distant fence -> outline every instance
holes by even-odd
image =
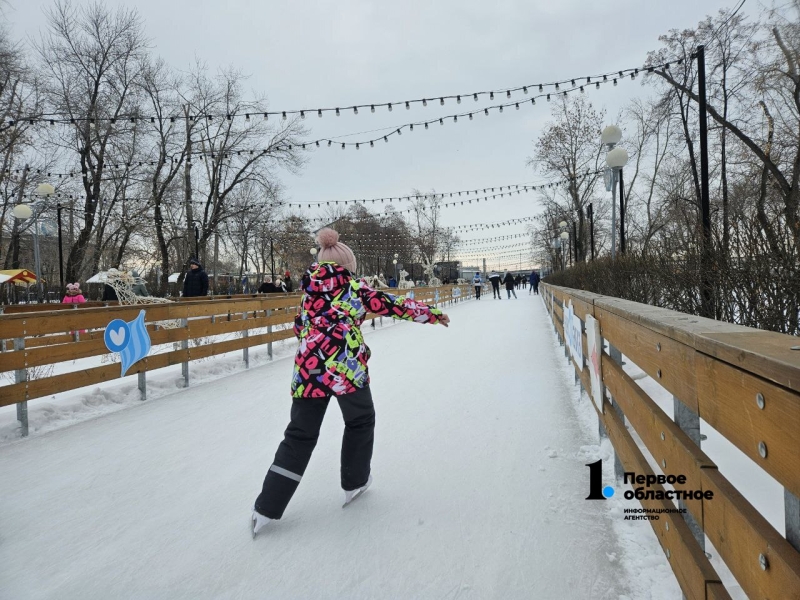
[[[571,360],[583,389],[591,391],[586,315],[598,320],[601,335],[609,347],[601,352],[603,404],[598,413],[602,435],[609,436],[616,453],[615,472],[620,479],[625,471],[644,476],[638,484],[643,508],[656,510],[661,518],[650,521],[685,597],[701,599],[731,597],[704,552],[705,534],[749,598],[800,598],[800,411],[800,338],[734,325],[620,299],[542,283],[540,289],[560,340],[565,340],[564,315],[569,304],[580,321],[572,322],[573,342],[579,330],[584,359],[580,368]],[[781,535],[739,492],[700,448],[700,417],[784,486],[786,536]],[[673,395],[675,419],[666,414],[622,368],[622,354]],[[699,489],[701,498],[681,500],[679,506],[689,511],[684,515],[662,511],[676,507],[660,484],[644,485],[648,477],[684,474],[685,484],[675,483],[674,489],[684,495]],[[655,473],[625,424],[625,420],[638,435],[662,472]]]
[[[0,406],[15,404],[23,435],[28,431],[27,401],[120,378],[120,362],[109,362],[53,374],[52,367],[86,358],[110,356],[104,340],[105,328],[114,318],[132,322],[144,309],[146,326],[153,347],[172,343],[175,349],[150,354],[132,366],[125,375],[137,375],[141,399],[146,399],[146,372],[181,364],[185,387],[189,385],[189,365],[191,361],[240,350],[245,365],[249,367],[249,348],[266,345],[271,359],[273,342],[294,337],[292,325],[302,297],[301,293],[288,295],[247,295],[228,298],[202,298],[159,304],[72,308],[79,305],[25,305],[26,311],[18,307],[8,307],[10,314],[0,314],[0,374],[5,373],[7,378],[0,380]],[[413,292],[417,300],[439,306],[471,298],[471,289],[467,286],[449,286],[438,288],[418,288],[411,290],[383,290],[394,294]],[[224,334],[239,335],[232,339],[213,339]],[[379,318],[371,314],[368,319]]]

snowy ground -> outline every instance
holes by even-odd
[[[621,522],[621,508],[639,506],[631,500],[588,501],[588,462],[610,457],[609,444],[599,445],[587,398],[580,399],[540,298],[522,294],[518,300],[467,302],[449,309],[453,322],[450,329],[402,323],[370,333],[372,386],[378,412],[373,487],[359,502],[343,512],[338,470],[341,418],[336,402],[330,406],[317,449],[301,485],[283,519],[253,542],[248,534],[249,511],[288,419],[291,360],[284,359],[246,370],[227,369],[232,374],[181,390],[174,385],[179,373],[169,375],[158,399],[125,403],[125,409],[0,446],[0,598],[288,599],[293,598],[656,599],[680,597],[676,582],[647,522]],[[613,465],[604,463],[604,476],[612,484]],[[224,362],[208,368],[221,376]]]

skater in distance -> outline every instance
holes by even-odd
[[[345,423],[341,455],[341,484],[345,494],[345,506],[366,490],[372,482],[370,467],[374,438],[375,417],[367,365],[371,352],[364,342],[360,327],[368,312],[421,323],[449,325],[449,317],[440,310],[401,296],[396,296],[372,289],[363,281],[355,278],[356,260],[351,248],[340,242],[337,231],[326,228],[318,233],[318,261],[311,265],[300,282],[303,295],[300,312],[295,318],[294,332],[300,342],[296,355],[291,386],[292,396],[291,420],[264,480],[262,490],[255,502],[252,515],[253,537],[271,521],[280,519],[303,476],[317,441],[324,416],[331,397],[337,397]]]

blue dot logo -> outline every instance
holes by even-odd
[[[602,492],[604,497],[606,498],[610,498],[614,496],[615,492],[614,488],[610,486],[606,486],[603,490]]]

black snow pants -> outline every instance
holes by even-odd
[[[260,514],[273,519],[280,519],[300,482],[317,442],[321,426],[330,398],[301,398],[293,399],[290,422],[285,432],[285,436],[266,475],[261,493],[255,503],[255,508]],[[341,486],[346,491],[358,489],[366,484],[369,477],[374,439],[375,413],[370,388],[366,387],[353,393],[337,397],[345,423],[341,454]]]
[[[499,283],[495,283],[493,280],[492,283],[493,298],[501,299],[501,295]]]
[[[475,286],[475,289],[476,299],[480,299],[481,290],[481,286]]]

